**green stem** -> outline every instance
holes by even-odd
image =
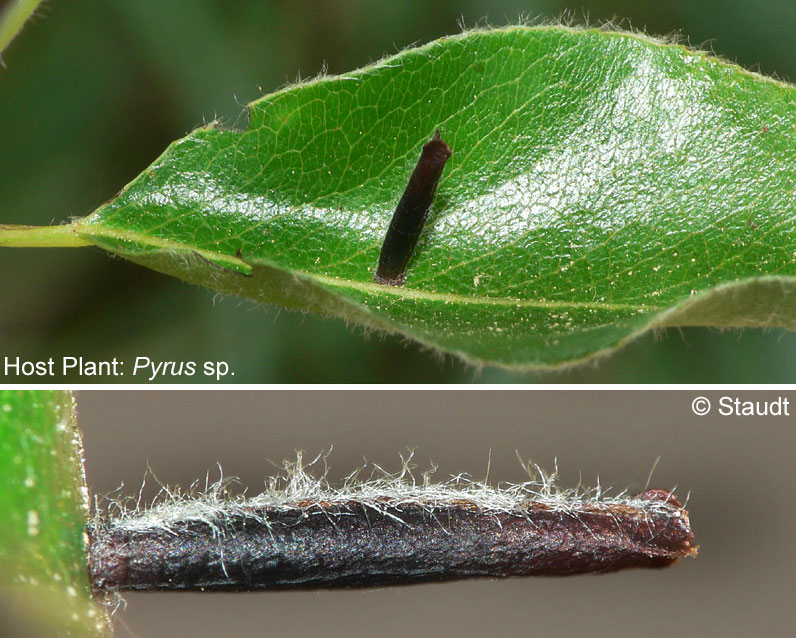
[[[91,245],[91,242],[78,236],[77,227],[73,225],[43,226],[0,225],[0,246],[17,247],[74,247]]]
[[[24,24],[35,10],[42,0],[15,0],[7,7],[0,17],[0,53],[4,50],[19,32]]]

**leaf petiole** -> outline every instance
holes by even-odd
[[[15,247],[75,247],[91,245],[92,243],[78,235],[77,227],[73,225],[42,226],[8,225],[0,224],[0,246]]]

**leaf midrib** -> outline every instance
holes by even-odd
[[[587,309],[622,312],[656,312],[662,309],[658,306],[629,303],[616,303],[577,301],[560,301],[544,299],[518,299],[456,294],[402,287],[395,287],[334,277],[286,267],[263,260],[246,261],[240,258],[215,252],[195,246],[132,231],[104,228],[89,224],[90,232],[81,228],[81,223],[77,222],[75,226],[78,234],[85,237],[101,237],[142,244],[169,251],[189,251],[211,261],[222,259],[227,262],[246,269],[259,263],[305,277],[325,286],[354,290],[374,296],[387,295],[408,299],[434,302],[489,306],[502,306],[555,309]]]

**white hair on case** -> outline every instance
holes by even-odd
[[[536,506],[577,516],[579,512],[609,511],[617,507],[632,508],[644,516],[656,514],[679,516],[685,509],[667,501],[630,496],[625,492],[609,497],[601,487],[563,489],[556,484],[557,469],[549,475],[538,466],[522,463],[529,476],[529,481],[517,484],[505,483],[493,487],[466,474],[455,475],[443,482],[432,482],[434,468],[422,473],[419,479],[413,474],[412,453],[402,459],[402,470],[397,473],[389,473],[377,465],[366,465],[348,475],[338,487],[327,482],[326,454],[321,454],[305,465],[302,452],[298,452],[295,461],[283,461],[283,473],[267,479],[265,491],[251,498],[231,491],[237,479],[221,477],[217,482],[194,483],[188,490],[163,486],[151,503],[142,506],[140,493],[137,499],[104,498],[107,503],[104,514],[95,498],[95,522],[133,533],[159,531],[171,533],[187,524],[203,523],[212,528],[214,534],[224,535],[230,518],[252,518],[269,526],[268,513],[302,510],[308,516],[317,514],[329,516],[331,508],[345,509],[347,505],[363,506],[383,515],[399,518],[403,506],[422,506],[431,514],[438,514],[447,507],[472,507],[485,514],[507,514],[526,517],[529,506]],[[310,470],[321,463],[324,469],[316,477]],[[370,476],[362,478],[370,467]]]

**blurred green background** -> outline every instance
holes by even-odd
[[[325,66],[331,74],[352,70],[406,46],[460,31],[459,22],[472,26],[485,18],[494,26],[515,22],[520,17],[550,19],[567,12],[577,23],[613,20],[656,34],[678,32],[693,45],[709,49],[748,68],[796,82],[796,3],[792,0],[667,0],[573,2],[488,0],[384,1],[171,0],[165,3],[136,0],[50,0],[3,55],[6,68],[0,68],[0,223],[51,224],[86,214],[113,195],[158,156],[168,143],[214,117],[229,125],[244,125],[243,104],[296,79],[315,75]],[[0,354],[32,359],[72,355],[101,360],[147,356],[154,360],[228,361],[235,371],[235,383],[574,382],[767,383],[796,381],[796,334],[779,331],[722,332],[687,328],[644,337],[598,364],[561,372],[516,374],[488,367],[479,370],[392,337],[368,336],[344,323],[225,297],[85,248],[81,249],[0,249]],[[50,379],[45,381],[133,381],[126,379]],[[183,381],[208,381],[203,375]]]

